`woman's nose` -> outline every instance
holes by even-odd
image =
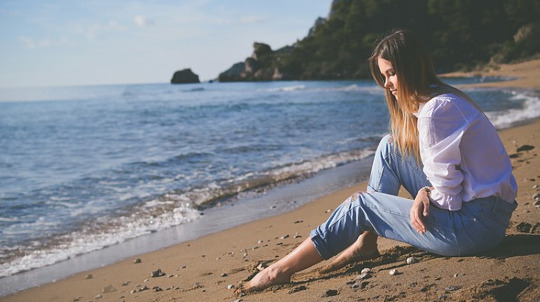
[[[386,77],[384,80],[384,88],[388,89],[389,87],[390,89],[389,85],[390,83]]]

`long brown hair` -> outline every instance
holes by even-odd
[[[430,56],[423,43],[413,32],[403,29],[393,31],[378,43],[369,59],[370,71],[377,84],[384,88],[385,80],[378,67],[378,57],[390,61],[397,76],[398,84],[397,98],[387,89],[385,90],[387,103],[390,114],[390,126],[393,139],[401,153],[413,155],[419,163],[421,162],[419,149],[417,119],[414,114],[418,111],[419,105],[426,102],[436,95],[446,93],[455,93],[465,98],[479,109],[469,97],[459,90],[445,84],[438,79]]]

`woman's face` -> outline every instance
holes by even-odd
[[[382,75],[384,79],[384,88],[388,89],[394,96],[397,100],[398,94],[398,81],[396,73],[390,61],[384,59],[380,57],[378,57],[378,65],[380,72]]]

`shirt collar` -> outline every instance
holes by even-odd
[[[426,103],[424,102],[425,103],[420,103],[418,109],[419,110],[415,113],[412,114],[414,115],[418,118],[423,108]]]

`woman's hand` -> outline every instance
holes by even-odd
[[[429,206],[430,202],[429,195],[429,191],[423,188],[418,193],[416,197],[410,210],[410,215],[411,223],[414,228],[418,233],[423,234],[427,231],[423,221],[423,217],[427,217],[429,214]]]

